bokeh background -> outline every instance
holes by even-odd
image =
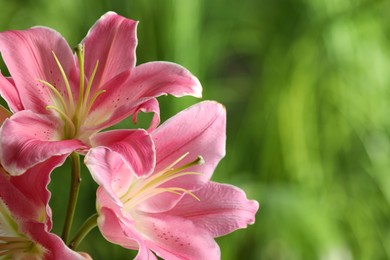
[[[272,259],[278,260],[303,259],[338,260],[361,259],[390,259],[390,51],[390,5],[388,1],[362,0],[202,0],[12,0],[0,0],[0,30],[23,29],[36,25],[44,25],[59,30],[73,47],[84,37],[88,30],[101,15],[110,10],[139,21],[137,58],[139,63],[156,60],[172,61],[183,65],[198,76],[204,88],[204,99],[217,100],[226,106],[228,113],[227,155],[216,170],[213,180],[230,183],[245,189],[249,198],[259,200],[261,207],[253,226],[218,239],[222,252],[222,259]],[[61,233],[69,186],[69,170],[67,165],[53,173],[51,183],[54,218],[54,232]],[[131,259],[135,254],[118,246],[107,244],[95,228],[78,248],[87,251],[96,259]],[[84,168],[82,186],[73,233],[95,209],[95,185]],[[160,97],[163,121],[199,99],[192,98]],[[119,127],[133,127],[128,120]],[[5,66],[0,63],[3,74],[7,73]]]

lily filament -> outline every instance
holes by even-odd
[[[167,192],[179,195],[187,194],[191,196],[195,199],[201,201],[195,194],[188,190],[180,187],[160,187],[164,184],[172,180],[183,176],[192,175],[202,175],[202,173],[190,171],[184,171],[189,167],[203,164],[204,162],[203,158],[199,156],[193,161],[175,169],[174,166],[186,157],[189,153],[186,153],[173,163],[161,171],[146,178],[141,178],[134,181],[130,186],[126,193],[120,198],[124,205],[125,210],[128,211],[135,207],[135,206],[148,199],[152,197],[162,193]]]
[[[86,79],[84,67],[85,53],[84,45],[79,44],[76,49],[79,65],[80,81],[77,103],[73,95],[70,83],[66,74],[59,60],[54,52],[52,51],[53,56],[60,71],[65,85],[67,94],[66,98],[62,95],[54,85],[44,80],[38,80],[43,84],[49,88],[53,105],[46,106],[46,110],[53,110],[58,113],[65,125],[65,138],[72,138],[77,136],[80,128],[87,117],[92,107],[98,96],[105,92],[105,90],[99,90],[91,96],[91,90],[94,78],[99,66],[99,61],[97,60],[93,71],[88,80]],[[86,80],[88,81],[85,87]]]

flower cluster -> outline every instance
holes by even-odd
[[[137,43],[136,30],[137,22],[110,12],[100,18],[73,52],[61,35],[55,31],[44,27],[35,27],[21,31],[7,31],[0,33],[0,52],[12,77],[0,76],[0,94],[8,104],[10,111],[0,108],[0,256],[16,259],[90,259],[89,254],[74,250],[88,232],[96,225],[106,240],[132,250],[139,250],[136,259],[157,259],[156,255],[165,259],[220,259],[220,250],[214,239],[253,223],[259,206],[256,201],[247,199],[243,191],[231,185],[216,183],[210,180],[216,166],[225,155],[226,123],[226,112],[223,106],[213,101],[204,101],[184,110],[160,125],[158,96],[167,94],[179,97],[187,95],[201,98],[202,88],[197,78],[184,68],[176,64],[167,62],[150,62],[136,66],[135,50]],[[72,183],[64,229],[61,237],[50,232],[52,225],[51,210],[49,206],[50,193],[47,187],[52,171],[63,164],[68,156],[72,160]],[[74,214],[80,179],[80,154],[93,178],[99,186],[96,195],[96,214],[90,217],[73,239],[69,240],[69,232]],[[129,117],[136,123],[139,112],[155,113],[148,129],[104,130]]]

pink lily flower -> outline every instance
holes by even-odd
[[[117,123],[131,115],[135,123],[139,112],[153,112],[154,116],[151,123],[150,132],[159,124],[159,108],[156,96],[169,94],[179,97],[184,95],[201,96],[202,88],[197,78],[184,68],[176,64],[165,62],[150,62],[135,67],[136,60],[135,51],[137,43],[136,30],[137,22],[110,12],[101,17],[78,46],[75,55],[62,36],[57,32],[48,28],[36,27],[21,31],[7,31],[0,33],[0,51],[12,77],[8,78],[0,75],[0,93],[7,102],[9,107],[15,114],[3,124],[0,134],[0,160],[4,168],[13,175],[20,175],[33,166],[53,156],[67,156],[74,151],[84,153],[92,147],[104,144],[119,153],[130,164],[136,164],[138,157],[152,165],[155,159],[154,155],[150,153],[152,142],[148,133],[144,130],[108,131],[102,134],[98,132]],[[140,176],[153,170],[139,165],[136,170]],[[122,139],[118,139],[118,133]]]
[[[259,206],[257,201],[247,199],[244,191],[234,186],[212,182],[210,178],[216,166],[225,153],[226,112],[222,105],[214,102],[206,101],[193,106],[181,112],[163,124],[151,133],[156,149],[156,164],[153,174],[136,175],[130,164],[125,163],[117,153],[104,146],[90,150],[86,156],[85,161],[95,181],[100,185],[97,192],[98,225],[101,232],[108,241],[130,249],[139,250],[136,259],[157,259],[153,252],[165,259],[220,259],[220,250],[214,239],[253,223]]]
[[[68,248],[59,237],[54,234],[50,233],[52,225],[52,213],[48,203],[51,195],[47,188],[47,186],[50,181],[50,173],[56,166],[63,163],[64,157],[53,157],[46,161],[33,167],[25,175],[13,177],[0,166],[0,259],[42,259],[46,260],[57,259],[73,260],[74,259],[92,259],[87,253],[83,252],[76,253]],[[13,114],[0,105],[0,125]]]
[[[54,167],[63,162],[63,158],[59,157],[53,157],[46,161],[33,167],[21,176],[10,176],[0,165],[0,258],[11,259],[46,259],[44,260],[59,259],[71,260],[78,259],[92,259],[85,253],[77,253],[68,248],[61,239],[56,235],[49,232],[52,226],[51,214],[51,210],[48,204],[50,193],[46,188],[50,180],[50,173]]]

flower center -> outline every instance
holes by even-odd
[[[31,252],[34,246],[33,242],[30,240],[26,238],[22,237],[14,237],[0,236],[0,257],[3,256],[14,256],[20,254],[24,254],[28,252]]]
[[[22,259],[30,257],[29,259],[39,259],[43,254],[44,250],[42,246],[33,242],[29,238],[22,234],[18,233],[18,223],[14,219],[9,210],[0,198],[0,258],[7,256],[8,257],[14,259]],[[31,258],[31,256],[37,257],[35,258]]]
[[[201,201],[198,197],[190,191],[186,189],[179,187],[163,187],[161,186],[171,180],[188,175],[201,175],[202,173],[195,172],[191,171],[183,171],[192,166],[199,165],[204,163],[203,157],[199,156],[193,161],[175,169],[174,166],[188,155],[188,152],[181,157],[173,163],[163,170],[146,178],[136,179],[130,186],[126,193],[122,196],[120,198],[124,205],[124,210],[129,211],[142,202],[152,197],[162,193],[167,192],[179,195],[188,194],[195,198],[196,200]]]
[[[58,113],[64,123],[65,137],[66,139],[78,136],[80,129],[98,96],[105,92],[105,90],[100,90],[92,94],[91,91],[92,84],[99,65],[99,61],[97,61],[93,71],[88,81],[85,76],[84,64],[85,58],[85,50],[83,45],[79,44],[76,49],[79,65],[80,77],[79,94],[76,102],[67,76],[62,66],[55,53],[52,52],[57,65],[61,73],[66,89],[66,98],[61,94],[55,86],[48,82],[43,80],[38,80],[50,89],[51,98],[54,104],[46,106],[46,109],[53,110]],[[87,86],[85,84],[87,80]]]

